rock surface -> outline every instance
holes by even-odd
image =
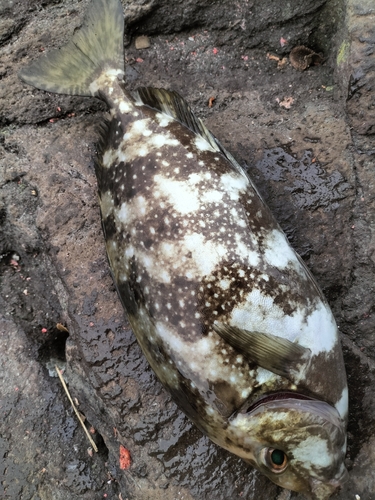
[[[242,462],[209,442],[178,410],[150,370],[132,334],[114,290],[106,260],[100,222],[92,157],[98,136],[97,128],[106,108],[95,99],[54,95],[31,89],[18,80],[17,71],[44,50],[63,45],[80,23],[88,1],[56,0],[18,2],[3,0],[0,5],[0,287],[0,497],[7,500],[150,499],[276,499],[281,493],[277,487]],[[169,0],[133,0],[126,3],[126,72],[129,89],[144,85],[172,88],[182,94],[223,144],[246,167],[292,243],[313,272],[328,299],[340,327],[350,388],[350,411],[348,461],[351,479],[336,498],[374,500],[375,378],[375,114],[374,109],[375,59],[374,0],[335,0],[280,2]],[[305,45],[324,55],[324,63],[299,73],[286,62],[278,63],[295,45]],[[65,368],[64,375],[100,451],[93,453],[57,378],[52,377],[55,364]],[[128,470],[119,469],[120,445],[130,451],[132,463]],[[151,47],[136,51],[133,40],[140,35],[148,35]]]

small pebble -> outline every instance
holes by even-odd
[[[148,37],[144,35],[141,35],[135,39],[135,48],[138,49],[145,49],[150,47],[150,41]]]

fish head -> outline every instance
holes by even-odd
[[[348,474],[344,464],[346,449],[346,425],[335,408],[325,402],[308,398],[299,399],[289,396],[278,399],[276,394],[274,397],[262,399],[253,405],[246,413],[238,414],[235,418],[242,434],[242,444],[251,451],[252,456],[248,461],[275,483],[287,489],[303,493],[309,498],[316,500],[327,500],[345,481]]]

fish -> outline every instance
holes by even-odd
[[[345,369],[337,326],[325,297],[305,264],[293,249],[246,171],[194,114],[189,105],[176,91],[142,86],[134,92],[128,91],[124,79],[124,16],[120,0],[93,0],[80,28],[63,48],[49,51],[20,71],[22,81],[47,92],[96,97],[107,103],[109,111],[100,128],[100,137],[95,164],[102,224],[110,269],[120,298],[135,336],[154,372],[180,408],[214,443],[245,460],[278,485],[317,500],[327,500],[345,481],[346,428],[348,417],[348,393]]]

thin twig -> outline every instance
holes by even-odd
[[[62,375],[58,367],[55,364],[55,368],[61,382],[65,391],[74,410],[86,434],[95,452],[98,452],[98,449],[89,432],[84,424],[84,423],[75,405],[74,404]]]

